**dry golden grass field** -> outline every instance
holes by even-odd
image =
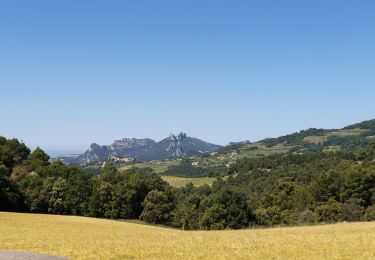
[[[82,217],[47,215],[8,213],[0,212],[0,249],[24,250],[62,256],[72,259],[375,259],[375,222],[365,223],[347,223],[306,227],[294,227],[229,231],[184,231],[124,222]]]

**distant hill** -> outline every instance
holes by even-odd
[[[375,139],[375,119],[372,119],[338,129],[324,129],[312,128],[276,138],[269,138],[252,143],[247,141],[232,143],[224,147],[208,143],[198,139],[186,136],[183,132],[177,135],[172,134],[159,142],[149,139],[145,139],[125,138],[121,140],[114,141],[114,144],[101,146],[97,144],[92,144],[89,149],[84,154],[76,155],[67,155],[58,158],[66,163],[79,164],[86,164],[94,162],[102,162],[107,160],[110,155],[125,157],[134,158],[138,161],[146,161],[172,159],[183,157],[189,155],[194,157],[190,163],[198,164],[194,168],[200,167],[207,168],[218,167],[224,169],[235,162],[239,159],[266,156],[271,154],[292,152],[299,153],[311,151],[353,151],[363,149],[367,144]]]
[[[364,149],[371,141],[375,140],[375,119],[374,119],[347,126],[340,129],[322,129],[312,128],[276,138],[269,138],[252,143],[246,142],[233,143],[220,149],[214,154],[210,156],[211,163],[213,158],[217,158],[216,162],[234,163],[237,159],[265,156],[272,154],[279,153],[296,152],[298,153],[312,151],[323,151],[327,152],[332,151],[354,151]]]
[[[129,158],[133,158],[138,161],[163,160],[177,158],[187,155],[193,155],[209,153],[221,148],[222,146],[209,143],[196,138],[190,137],[181,132],[180,134],[176,135],[172,134],[158,143],[151,139],[146,139],[126,138],[114,141],[111,145],[103,145],[103,146],[93,143],[85,153],[78,155],[70,155],[60,156],[59,159],[66,163],[75,164],[87,164],[95,162],[100,162],[107,161],[110,156],[115,156]]]
[[[334,152],[341,151],[352,152],[362,150],[371,142],[375,142],[375,119],[343,127],[340,129],[322,129],[312,128],[276,138],[269,138],[252,143],[248,141],[238,142],[233,142],[228,145],[208,154],[199,155],[186,158],[182,161],[147,163],[139,163],[135,166],[142,168],[151,168],[156,172],[163,175],[169,175],[191,177],[214,176],[227,174],[229,168],[240,160],[246,158],[259,158],[277,154],[299,153],[298,154],[313,152]]]
[[[375,136],[375,119],[374,119],[347,126],[341,129],[320,129],[312,128],[288,135],[276,138],[262,140],[266,146],[274,146],[280,144],[295,146],[293,150],[295,151],[300,150],[307,150],[311,149],[318,150],[324,149],[322,150],[332,149],[350,151],[357,150],[365,147]]]

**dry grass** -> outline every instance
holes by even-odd
[[[134,164],[120,167],[119,170],[127,170],[133,167],[141,168],[151,168],[156,173],[162,173],[166,171],[171,166],[176,166],[180,164],[182,162],[175,160],[177,161],[166,161],[146,162],[137,162]]]
[[[205,177],[197,177],[193,178],[183,177],[172,176],[164,175],[166,176],[161,176],[162,179],[167,182],[172,186],[178,188],[184,187],[187,185],[185,184],[191,183],[196,187],[207,185],[211,186],[215,180],[215,178]]]
[[[360,223],[327,225],[321,226],[262,229],[234,231],[184,231],[108,220],[79,217],[7,213],[0,213],[0,249],[8,249],[25,250],[63,256],[72,259],[211,259],[375,259],[375,223]]]
[[[357,136],[369,130],[366,130],[357,128],[355,129],[349,129],[339,130],[325,134],[326,135],[317,136],[311,135],[313,136],[308,136],[303,139],[304,141],[316,144],[323,143],[327,141],[328,137],[333,136],[342,137],[353,136]]]
[[[321,136],[308,136],[303,139],[305,141],[311,143],[318,144],[323,143],[327,141],[327,136],[323,136],[325,135]]]
[[[368,131],[368,130],[357,128],[353,129],[348,129],[340,130],[326,134],[329,136],[337,136],[341,137],[352,136],[356,136]]]

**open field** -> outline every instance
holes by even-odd
[[[110,220],[80,217],[48,215],[9,213],[1,212],[0,217],[0,249],[8,249],[24,250],[62,256],[72,259],[180,259],[184,258],[205,259],[375,259],[375,222],[365,223],[347,223],[318,226],[260,229],[233,231],[184,231]]]
[[[354,129],[344,129],[331,132],[324,134],[326,135],[314,136],[315,135],[305,137],[304,140],[304,141],[316,144],[322,143],[326,141],[327,141],[328,137],[334,136],[341,137],[353,136],[357,136],[367,131],[367,130],[356,128]]]
[[[344,129],[335,131],[327,134],[329,136],[337,136],[341,137],[350,136],[356,136],[368,131],[368,130],[357,128],[353,129]]]
[[[153,169],[155,173],[162,173],[164,172],[171,166],[179,165],[180,163],[180,162],[176,160],[177,161],[165,161],[147,162],[139,162],[132,165],[125,166],[118,168],[121,170],[125,170],[129,169],[133,167],[142,168],[151,168]]]
[[[167,176],[161,176],[161,178],[167,182],[172,186],[177,188],[184,187],[186,184],[191,183],[196,187],[201,187],[199,186],[207,185],[211,186],[215,179],[216,178],[205,177],[189,178],[185,177]]]
[[[322,143],[327,141],[328,137],[327,135],[323,135],[321,136],[308,136],[303,139],[306,142],[317,144]]]

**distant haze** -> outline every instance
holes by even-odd
[[[82,149],[83,150],[51,150],[47,149],[46,152],[51,158],[56,158],[63,155],[74,154],[80,154],[86,151]]]

